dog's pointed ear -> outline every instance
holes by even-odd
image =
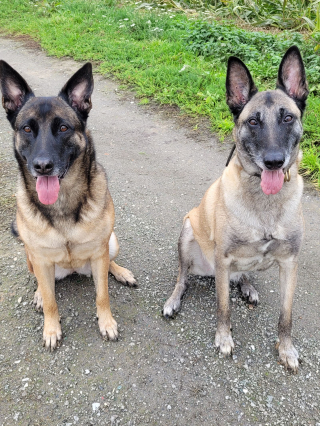
[[[277,88],[282,90],[295,101],[302,113],[304,111],[308,94],[309,93],[306,78],[305,70],[302,58],[299,50],[297,46],[293,46],[288,49],[283,58],[279,67],[278,75],[278,79],[276,85]]]
[[[80,116],[84,120],[86,120],[91,109],[92,108],[91,97],[93,90],[94,84],[93,80],[92,67],[91,63],[87,63],[81,68],[72,76],[61,90],[59,96],[63,98]]]
[[[27,101],[30,97],[34,97],[32,90],[22,76],[16,71],[7,63],[1,59],[0,64],[0,77],[2,96],[2,104],[7,114],[7,117],[13,127],[16,116],[21,108]]]
[[[251,75],[248,69],[245,65],[239,58],[235,57],[230,57],[228,61],[227,75],[226,82],[226,100],[229,107],[234,116],[236,120],[244,107],[252,97],[252,96],[258,92]]]

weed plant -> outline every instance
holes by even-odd
[[[191,6],[207,6],[218,17],[235,19],[234,18],[240,19],[251,25],[263,27],[273,26],[285,30],[312,30],[319,29],[320,22],[319,19],[319,0],[202,0],[184,0],[185,4]]]
[[[319,41],[316,37],[305,40],[299,33],[287,33],[276,35],[240,30],[229,25],[209,23],[200,20],[195,21],[174,8],[155,8],[144,2],[134,6],[120,4],[114,0],[96,0],[90,2],[86,0],[43,1],[1,0],[0,5],[0,25],[3,32],[29,35],[36,39],[48,53],[59,57],[70,56],[77,60],[95,61],[98,72],[114,76],[135,90],[144,105],[152,98],[163,104],[177,104],[185,113],[210,117],[213,129],[219,133],[221,138],[231,133],[233,122],[225,101],[226,59],[231,55],[236,55],[246,62],[259,88],[263,90],[275,87],[276,74],[281,58],[289,46],[297,43],[303,54],[311,91],[304,121],[305,133],[303,143],[304,155],[303,170],[320,185],[320,103],[319,99],[320,51],[316,51]]]

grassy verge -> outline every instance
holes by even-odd
[[[195,21],[182,14],[172,10],[153,9],[146,4],[130,5],[119,4],[113,0],[86,0],[44,1],[1,0],[0,5],[0,28],[9,33],[27,34],[36,39],[49,54],[57,56],[70,56],[79,60],[97,61],[99,72],[114,75],[122,81],[134,87],[142,103],[148,103],[150,98],[165,104],[176,104],[186,113],[203,115],[210,118],[213,129],[223,136],[230,133],[233,126],[232,119],[225,102],[225,87],[226,59],[230,54],[235,54],[245,61],[252,73],[260,89],[274,88],[277,68],[286,49],[293,44],[298,44],[302,51],[305,60],[311,91],[305,121],[305,132],[303,147],[305,153],[303,168],[320,187],[320,101],[317,96],[320,91],[318,76],[320,69],[320,55],[314,50],[318,41],[311,39],[305,40],[298,34],[267,35],[263,33],[240,30],[225,25],[209,24],[203,20]]]
[[[230,0],[226,1],[212,0],[205,1],[214,12],[216,16],[230,17],[232,18],[236,17],[252,25],[259,26],[271,26],[284,29],[320,30],[320,9],[318,0]],[[188,4],[200,0],[185,0]]]

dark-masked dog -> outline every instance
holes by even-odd
[[[236,144],[236,154],[221,176],[207,191],[199,206],[186,215],[179,241],[179,274],[174,292],[165,304],[163,312],[164,316],[171,317],[180,309],[181,299],[186,287],[187,273],[215,277],[217,297],[217,327],[215,342],[221,353],[227,355],[233,351],[234,347],[231,331],[229,300],[229,280],[239,281],[242,292],[253,303],[258,303],[258,294],[248,279],[247,271],[265,270],[274,264],[279,264],[281,310],[278,328],[279,336],[278,349],[281,363],[295,371],[298,367],[298,354],[291,340],[292,316],[292,305],[297,276],[297,262],[303,236],[303,219],[301,205],[303,182],[297,171],[301,158],[299,143],[302,133],[301,119],[308,93],[303,62],[298,48],[294,46],[285,53],[279,68],[276,90],[259,93],[247,68],[237,57],[229,58],[226,84],[227,102],[235,121],[234,136]]]
[[[114,341],[118,337],[117,324],[111,315],[108,291],[108,270],[112,273],[118,281],[132,285],[136,282],[131,272],[117,265],[113,259],[118,255],[118,241],[113,231],[114,221],[114,207],[108,188],[107,179],[103,167],[97,163],[92,139],[86,127],[86,121],[92,106],[91,99],[93,88],[92,65],[88,63],[75,73],[65,85],[57,97],[36,97],[24,79],[11,67],[5,61],[0,61],[0,73],[3,105],[14,132],[14,150],[20,172],[17,194],[17,213],[13,228],[24,243],[29,271],[35,274],[39,285],[34,298],[36,308],[44,311],[44,329],[43,333],[44,345],[50,349],[55,349],[62,337],[58,309],[55,297],[55,278],[61,278],[76,271],[88,275],[92,273],[96,288],[96,301],[98,322],[101,334]]]

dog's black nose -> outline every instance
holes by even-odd
[[[53,161],[48,158],[44,157],[36,157],[33,162],[33,166],[36,172],[42,175],[50,173],[53,169],[54,163],[53,165]]]
[[[270,170],[277,170],[281,168],[285,161],[285,156],[283,152],[278,150],[271,150],[266,153],[263,160],[266,167]]]

